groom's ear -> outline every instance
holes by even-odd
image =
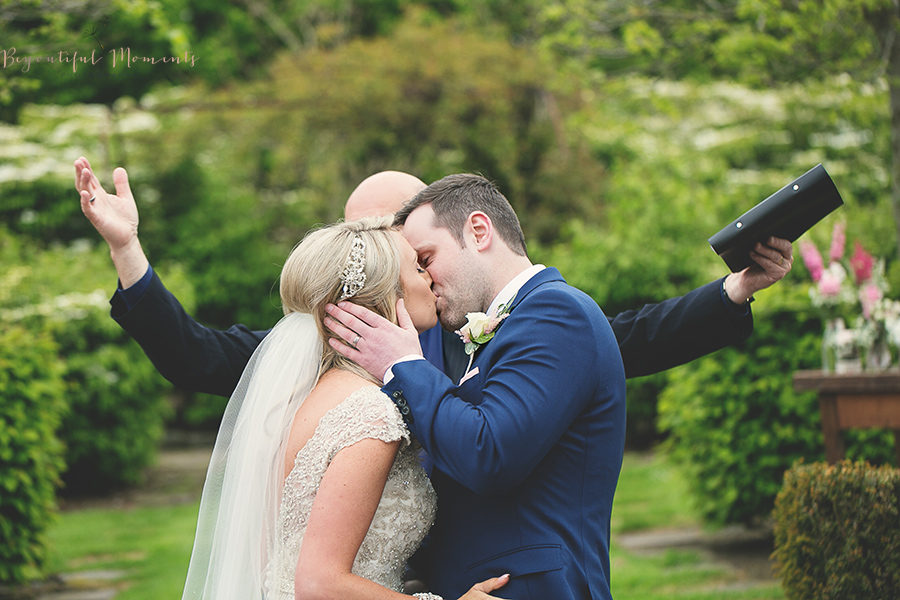
[[[481,251],[489,249],[492,243],[494,230],[493,225],[489,217],[485,213],[478,211],[471,212],[467,220],[466,227],[466,232],[476,250]]]

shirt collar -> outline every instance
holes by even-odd
[[[501,304],[510,304],[514,299],[523,285],[529,281],[536,274],[545,269],[544,264],[535,264],[520,273],[507,284],[494,299],[488,309],[487,314],[492,314],[492,312],[498,310]]]

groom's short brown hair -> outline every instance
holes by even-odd
[[[464,226],[470,214],[476,211],[484,212],[490,219],[500,236],[512,251],[522,256],[526,256],[526,242],[517,216],[509,202],[493,183],[480,175],[472,174],[453,174],[445,177],[429,185],[406,203],[395,215],[394,225],[402,226],[412,211],[425,204],[431,204],[434,212],[434,225],[448,230],[462,247],[466,247],[463,236]]]

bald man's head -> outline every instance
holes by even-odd
[[[383,171],[370,176],[358,185],[347,200],[345,207],[345,220],[350,221],[367,216],[378,216],[391,215],[398,211],[403,204],[427,186],[421,180],[409,174],[396,171]]]

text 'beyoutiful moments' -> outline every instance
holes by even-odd
[[[78,52],[60,51],[54,54],[34,56],[18,54],[16,48],[12,48],[0,50],[0,57],[3,69],[21,65],[21,72],[29,72],[33,64],[71,65],[73,73],[78,71],[79,66],[93,66],[105,59],[109,59],[113,68],[131,68],[134,63],[149,63],[153,65],[164,64],[172,64],[193,67],[198,58],[191,53],[186,51],[183,56],[165,56],[159,57],[132,55],[131,48],[122,48],[109,50],[105,53],[99,53],[95,50],[89,55],[84,55]]]

